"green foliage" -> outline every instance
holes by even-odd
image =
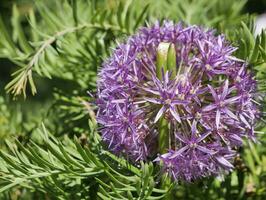
[[[247,0],[237,0],[233,1],[225,0],[226,1],[214,0],[210,1],[204,0],[199,1],[197,0],[189,0],[185,1],[181,0],[170,0],[165,3],[161,3],[164,1],[150,1],[156,5],[151,6],[152,12],[157,12],[159,10],[167,10],[167,12],[163,12],[159,13],[159,18],[168,18],[177,20],[185,22],[187,24],[197,24],[205,26],[214,28],[223,29],[233,28],[237,23],[245,17],[241,15],[242,11]],[[158,19],[158,15],[153,15],[157,17]]]
[[[9,136],[10,129],[9,131],[9,126],[8,122],[9,124],[10,113],[6,104],[5,105],[5,101],[1,96],[0,99],[0,112],[2,113],[0,117],[0,135],[1,139],[5,138],[8,134]]]
[[[30,105],[26,101],[19,104],[12,102],[9,98],[5,98],[0,96],[0,138],[1,138],[0,143],[0,148],[4,148],[4,140],[8,138],[13,141],[13,137],[17,137],[18,139],[23,138],[27,142],[33,133],[34,135],[36,128],[40,126],[41,121],[45,121],[45,113],[47,105],[43,104],[41,109],[39,103],[35,102],[31,102]],[[38,113],[33,111],[38,109]]]
[[[106,7],[104,2],[92,1],[77,1],[74,6],[67,1],[61,0],[51,5],[38,0],[29,10],[27,16],[28,22],[31,27],[28,34],[22,27],[22,18],[16,5],[13,6],[12,25],[12,37],[8,33],[2,20],[0,18],[0,28],[2,31],[0,44],[3,48],[0,49],[0,57],[5,57],[21,67],[13,73],[13,80],[6,85],[6,90],[16,96],[22,94],[26,97],[26,88],[29,83],[32,94],[36,94],[37,90],[32,75],[36,73],[40,76],[49,78],[58,77],[62,79],[75,80],[83,88],[87,89],[87,85],[96,75],[95,73],[102,60],[109,52],[108,48],[113,44],[112,38],[119,38],[125,34],[133,33],[146,20],[150,9],[150,18],[153,20],[168,17],[171,19],[181,20],[188,24],[203,24],[206,26],[217,28],[221,31],[225,30],[228,31],[240,24],[241,20],[245,18],[240,15],[241,10],[245,4],[244,0],[222,2],[218,0],[210,2],[205,0],[201,1],[168,1],[164,3],[161,1],[147,1],[147,4],[143,6],[141,1],[108,1],[110,5]],[[258,56],[256,51],[264,52],[264,46],[259,44],[264,37],[258,37],[254,42],[250,35],[249,28],[243,23],[240,32],[234,31],[235,36],[241,34],[245,37],[237,41],[241,48],[241,55],[247,56],[254,61]],[[157,9],[169,11],[163,16],[157,16]],[[36,14],[41,16],[41,21],[38,21]],[[53,12],[53,10],[58,10],[61,12]],[[255,52],[247,52],[247,49]],[[265,53],[261,53],[265,59]],[[85,12],[86,9],[91,12]]]
[[[153,175],[152,177],[153,165],[141,163],[141,169],[136,168],[125,161],[101,149],[97,149],[90,147],[90,143],[84,146],[81,145],[79,139],[70,140],[67,136],[63,142],[59,141],[47,132],[43,126],[43,130],[39,130],[39,134],[42,139],[43,143],[39,144],[33,141],[25,145],[17,141],[15,145],[7,141],[7,145],[12,153],[8,154],[1,150],[0,155],[2,159],[0,167],[0,172],[2,175],[0,178],[0,184],[1,186],[0,193],[15,186],[20,185],[31,190],[38,190],[42,192],[47,192],[52,197],[58,199],[95,199],[96,195],[103,199],[138,199],[157,199],[164,196],[167,191],[155,188],[155,183]],[[94,194],[95,187],[99,188],[99,191]],[[93,132],[92,123],[91,125],[91,133]],[[115,166],[120,165],[118,170]]]
[[[49,78],[56,77],[60,77],[61,79],[76,80],[80,87],[86,88],[88,83],[93,80],[96,75],[96,70],[107,53],[110,46],[113,42],[112,39],[124,34],[132,33],[142,22],[146,15],[147,6],[142,9],[134,9],[133,3],[120,3],[117,8],[110,9],[104,7],[97,1],[78,1],[73,8],[69,2],[62,0],[58,1],[54,4],[45,3],[39,0],[34,2],[35,7],[30,8],[28,15],[28,22],[31,27],[31,34],[26,35],[25,31],[22,28],[20,15],[16,5],[13,6],[12,25],[12,38],[6,30],[5,25],[0,18],[0,27],[3,32],[1,35],[2,39],[0,43],[1,48],[0,53],[0,57],[5,57],[21,67],[11,75],[15,78],[6,85],[6,90],[16,96],[22,94],[26,97],[26,88],[29,83],[32,94],[36,94],[37,90],[33,78],[33,73],[37,73],[40,76]],[[36,15],[41,15],[41,20],[39,23]],[[133,18],[138,20],[133,22]],[[57,10],[60,12],[53,12]],[[79,10],[80,12],[74,11]]]
[[[123,0],[28,0],[26,4],[13,4],[10,22],[0,15],[0,58],[11,61],[13,73],[10,82],[6,84],[6,91],[11,94],[1,94],[0,99],[0,199],[120,199],[235,199],[265,199],[266,176],[265,136],[258,137],[261,144],[246,144],[235,164],[236,170],[224,178],[211,178],[193,183],[163,184],[160,169],[154,167],[152,163],[143,163],[134,165],[126,159],[119,158],[107,151],[98,134],[93,101],[85,91],[89,90],[93,94],[96,90],[97,73],[102,63],[116,45],[143,25],[151,24],[156,20],[169,19],[189,24],[199,24],[205,27],[216,28],[218,32],[226,34],[228,39],[238,48],[236,55],[239,59],[248,61],[258,80],[260,92],[265,92],[266,36],[265,30],[259,36],[254,36],[254,26],[253,17],[242,13],[246,0],[240,0],[199,0]],[[259,124],[257,132],[265,132],[265,124]],[[27,97],[26,101],[21,100],[20,95]],[[16,96],[16,101],[9,100]]]
[[[241,22],[241,25],[239,29],[233,32],[234,35],[230,38],[230,39],[238,45],[239,50],[238,50],[236,55],[237,57],[247,61],[251,66],[257,66],[261,64],[266,63],[266,54],[265,56],[266,48],[266,35],[265,31],[262,31],[260,35],[254,36],[254,22],[253,18],[248,18],[250,19],[246,22],[248,23]]]

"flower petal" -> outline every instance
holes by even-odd
[[[171,103],[173,105],[183,105],[189,103],[189,101],[185,100],[172,100]]]
[[[167,107],[163,106],[162,107],[158,112],[155,118],[154,123],[155,123],[160,119],[164,112],[165,112],[166,108]]]
[[[114,99],[116,100],[111,100],[111,103],[125,103],[126,99]]]
[[[211,131],[208,132],[200,136],[196,141],[196,143],[198,143],[203,140],[211,134]]]
[[[172,159],[175,158],[181,154],[189,148],[189,146],[187,145],[181,148],[177,151],[171,156],[168,158]]]
[[[228,93],[228,90],[229,82],[227,78],[224,83],[223,91],[221,96],[221,100],[224,100]]]
[[[196,148],[201,151],[205,153],[210,154],[212,155],[216,153],[217,152],[210,149],[206,149],[208,148],[198,145],[197,146]]]
[[[144,97],[144,101],[145,100],[152,103],[157,104],[162,104],[162,101],[158,99],[152,98],[150,98]]]
[[[224,100],[224,103],[227,104],[236,103],[234,102],[241,98],[241,96],[237,96],[235,97],[234,97]]]
[[[197,122],[196,120],[193,120],[193,122],[191,126],[191,131],[192,137],[195,137],[197,130],[197,126],[196,128]]]
[[[208,87],[215,101],[219,101],[218,95],[216,93],[213,87],[209,85],[208,86]]]
[[[180,123],[181,123],[181,120],[179,115],[172,106],[171,108],[170,106],[170,112],[175,119]]]
[[[239,116],[242,122],[249,128],[251,128],[251,125],[249,123],[241,113]]]
[[[212,110],[216,108],[217,106],[214,104],[210,104],[212,105],[205,106],[202,110],[203,112],[207,112]]]
[[[235,134],[231,134],[230,137],[236,140],[241,143],[243,143],[243,142],[242,138]]]
[[[221,157],[216,157],[216,160],[221,164],[226,167],[230,168],[234,168],[234,167],[229,161],[224,158],[225,157],[219,156]]]
[[[224,108],[223,111],[225,113],[232,118],[238,121],[238,117],[231,111],[227,108]]]
[[[184,143],[188,143],[187,142],[180,134],[176,133],[175,136],[176,138]]]
[[[221,113],[220,110],[217,110],[216,113],[216,124],[217,130],[219,128],[220,124]]]
[[[142,87],[143,90],[147,92],[149,92],[156,95],[160,95],[160,93],[158,91],[150,89],[151,88]]]
[[[153,162],[157,162],[161,160],[163,157],[164,159],[170,156],[172,154],[170,153],[165,153],[165,154],[158,156],[155,160],[154,158]]]

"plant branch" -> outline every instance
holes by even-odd
[[[86,28],[97,29],[111,30],[115,31],[119,31],[123,33],[127,33],[119,27],[111,25],[87,24],[83,24],[75,27],[71,27],[56,33],[52,36],[45,40],[36,52],[32,57],[26,66],[11,75],[16,77],[10,82],[6,85],[5,89],[9,92],[16,96],[20,95],[22,92],[25,99],[26,95],[26,87],[28,83],[29,82],[31,86],[31,91],[34,96],[37,92],[35,85],[33,81],[32,74],[33,67],[38,64],[39,59],[41,55],[45,52],[45,50],[55,42],[57,41],[57,39],[66,35]]]

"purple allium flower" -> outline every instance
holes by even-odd
[[[259,114],[254,98],[256,90],[256,82],[252,76],[247,70],[247,64],[231,55],[237,49],[231,46],[225,39],[223,35],[216,35],[214,30],[205,30],[196,26],[183,27],[182,24],[175,24],[170,21],[164,21],[161,26],[158,21],[151,27],[141,29],[137,34],[130,37],[124,44],[120,44],[114,51],[112,56],[105,62],[99,74],[98,87],[98,97],[97,101],[98,109],[97,119],[101,126],[102,138],[114,153],[123,155],[133,160],[144,160],[151,159],[162,163],[165,171],[175,179],[189,181],[212,175],[216,175],[233,168],[232,161],[236,155],[235,149],[242,144],[243,137],[254,139],[254,125]],[[161,44],[168,44],[173,47],[174,57],[174,68],[168,69],[165,63],[158,67],[158,49]],[[166,140],[160,137],[165,136]]]

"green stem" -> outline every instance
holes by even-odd
[[[170,44],[169,49],[168,47],[167,63],[167,69],[170,70],[168,71],[172,73],[170,78],[173,80],[176,76],[177,74],[176,59],[176,55],[175,46],[174,44]]]
[[[161,118],[159,122],[159,152],[162,153],[166,153],[168,148],[169,148],[169,136],[170,138],[169,131],[168,122],[165,118]]]
[[[156,73],[157,77],[161,80],[163,80],[163,74],[167,71],[172,73],[170,78],[173,79],[175,78],[177,72],[176,67],[176,56],[175,45],[171,43],[167,43],[164,42],[160,43],[157,49],[156,68]],[[167,149],[171,148],[171,145],[169,131],[169,122],[163,117],[162,117],[159,122],[159,149],[160,153],[166,153]]]
[[[156,67],[156,73],[157,77],[161,80],[163,80],[163,76],[166,72],[167,71],[171,73],[171,75],[170,79],[172,79],[173,80],[176,76],[177,72],[176,65],[176,56],[175,45],[170,43],[166,43],[162,42],[163,43],[160,43],[157,50]],[[158,125],[159,135],[159,152],[162,154],[166,153],[171,147],[171,143],[170,126],[169,122],[163,116],[160,120]],[[166,189],[170,187],[171,183],[171,181],[167,175],[164,175],[162,181],[162,188]],[[172,193],[170,190],[168,194],[164,197],[165,200],[172,199]]]

